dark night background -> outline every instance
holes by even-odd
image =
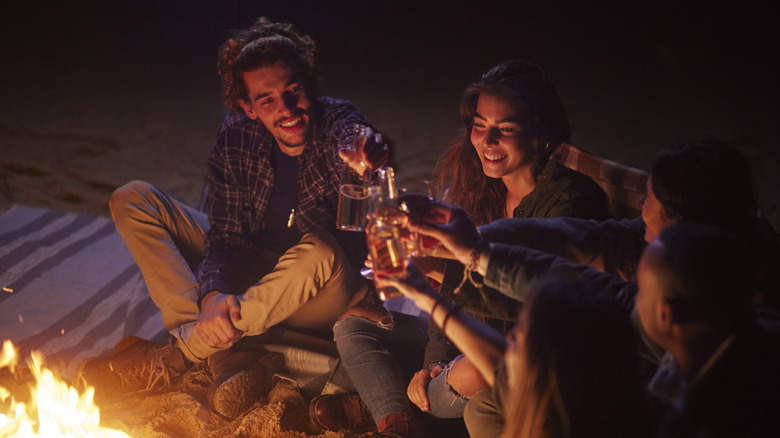
[[[718,8],[707,2],[673,2],[319,1],[180,0],[108,1],[3,1],[0,16],[0,211],[16,203],[107,215],[106,201],[112,189],[131,179],[144,179],[161,185],[186,202],[196,203],[205,175],[204,160],[223,113],[215,69],[217,48],[231,29],[245,27],[257,16],[291,22],[318,42],[324,94],[350,99],[372,118],[394,145],[395,161],[403,183],[416,188],[429,177],[433,162],[459,128],[457,101],[465,86],[501,59],[522,58],[541,64],[555,82],[569,113],[574,145],[631,166],[646,168],[657,149],[679,141],[706,138],[728,140],[741,148],[753,161],[761,207],[780,230],[780,154],[778,150],[777,15],[767,6],[740,1]]]

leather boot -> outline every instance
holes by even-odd
[[[378,436],[382,438],[425,438],[424,426],[421,420],[413,414],[404,412],[392,414],[382,419],[378,426]]]
[[[77,384],[85,386],[89,385],[95,387],[95,399],[103,401],[119,397],[130,392],[145,390],[166,388],[177,381],[193,364],[188,361],[176,344],[171,342],[159,344],[133,336],[122,339],[116,346],[113,351],[103,356],[89,359],[82,363],[77,373]]]
[[[273,375],[281,370],[284,365],[284,359],[282,354],[258,349],[239,349],[233,348],[218,352],[208,358],[207,363],[207,369],[213,381],[208,388],[207,400],[212,410],[228,418],[235,418],[242,414],[258,400],[262,397],[266,397],[271,388]]]
[[[377,429],[370,411],[360,398],[357,393],[345,393],[343,394],[332,394],[320,395],[311,400],[309,407],[310,417],[315,426],[320,429],[333,431],[348,430],[361,433]]]

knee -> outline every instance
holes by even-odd
[[[371,326],[377,325],[359,316],[353,315],[348,315],[346,316],[342,316],[335,324],[333,329],[334,335],[334,339],[338,344],[343,343],[349,339],[361,333],[364,333],[371,330]]]
[[[393,323],[392,315],[385,307],[376,305],[368,307],[359,305],[348,308],[338,319],[340,321],[350,317],[355,317],[364,319],[373,322],[373,323],[385,328],[392,327]]]
[[[488,383],[484,379],[480,372],[473,363],[464,356],[454,363],[447,377],[447,384],[457,393],[467,397],[471,397],[478,392],[489,387]]]
[[[382,321],[376,322],[361,316],[354,315],[348,316],[336,322],[333,329],[335,342],[341,356],[353,356],[363,351],[370,349],[374,349],[379,345],[385,345],[383,340],[386,335],[389,328],[384,326]],[[392,326],[392,317],[389,317],[390,321]]]
[[[340,247],[337,242],[332,236],[325,232],[316,231],[305,234],[294,248],[297,255],[298,260],[304,263],[327,263],[331,266],[339,260],[340,251]]]
[[[127,217],[132,210],[144,199],[148,198],[148,196],[154,189],[152,185],[146,182],[136,180],[125,184],[119,188],[115,189],[110,198],[109,203],[110,212],[115,223],[121,223],[123,219]]]

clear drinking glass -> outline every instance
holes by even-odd
[[[437,238],[407,231],[402,236],[406,242],[407,250],[407,256],[412,257],[437,257],[451,259],[455,258],[441,243]],[[418,193],[402,191],[398,198],[399,209],[405,213],[411,221],[420,222],[424,219],[435,199],[430,196]]]
[[[408,232],[408,216],[398,208],[398,192],[395,184],[394,171],[390,166],[377,170],[377,185],[372,187],[369,205],[368,222],[366,229],[367,242],[372,264],[372,270],[369,274],[379,273],[395,276],[405,276],[408,260],[408,255],[403,233]],[[400,295],[394,288],[377,286],[379,297],[383,300]]]
[[[347,164],[343,163],[339,184],[339,195],[336,224],[339,229],[353,231],[364,231],[367,221],[367,213],[370,184],[370,179],[367,175],[368,169],[361,174]],[[368,127],[356,123],[354,127],[353,143],[343,149],[351,152],[355,152],[368,135]]]
[[[408,219],[415,221],[421,221],[424,217],[433,201],[431,197],[422,194],[405,191],[402,190],[398,198],[398,208],[406,215]],[[426,249],[430,248],[438,243],[436,239],[425,236],[419,236],[418,233],[410,232],[407,227],[402,234],[407,250],[408,257],[422,257],[426,255],[431,255],[426,253]]]

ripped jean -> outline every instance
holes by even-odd
[[[372,413],[374,420],[377,424],[389,415],[404,412],[412,412],[412,407],[407,395],[407,387],[414,373],[421,369],[427,340],[427,318],[395,312],[391,312],[392,324],[381,325],[360,316],[350,316],[334,325],[334,336],[340,356],[361,398]]]
[[[462,353],[445,365],[441,373],[435,378],[428,383],[428,394],[430,410],[429,413],[435,417],[444,419],[453,418],[459,418],[463,417],[464,409],[470,398],[459,394],[453,390],[447,381],[450,372],[454,363],[463,357]]]

